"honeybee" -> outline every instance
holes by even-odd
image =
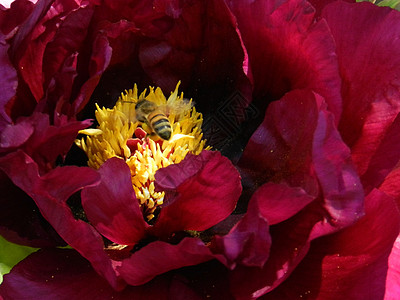
[[[155,103],[145,99],[141,99],[136,103],[135,108],[136,118],[138,122],[144,123],[149,126],[150,129],[163,140],[170,140],[172,135],[172,131],[171,124],[167,116],[171,111],[175,113],[175,115],[189,111],[192,107],[191,101],[187,101],[183,100],[178,103],[174,105],[169,104],[160,106]]]
[[[155,133],[160,137],[165,140],[170,140],[172,134],[172,130],[171,125],[167,117],[161,109],[153,102],[143,99],[138,101],[136,105],[135,104],[136,117],[138,121],[147,124],[152,130]]]

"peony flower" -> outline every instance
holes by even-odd
[[[399,96],[396,53],[400,21],[398,12],[364,3],[311,3],[299,0],[277,1],[103,1],[40,1],[36,4],[21,0],[1,11],[3,94],[0,108],[2,189],[7,196],[0,204],[17,223],[2,217],[1,234],[15,242],[45,247],[68,244],[74,249],[44,248],[17,264],[0,287],[0,294],[6,299],[26,297],[48,298],[142,298],[287,299],[297,298],[322,299],[352,298],[395,299],[399,291],[397,258],[399,227],[398,198],[398,131]],[[143,98],[163,106],[173,102],[186,103],[175,87],[179,81],[186,96],[194,100],[196,108],[181,114],[167,114],[173,130],[171,139],[160,140],[151,125],[135,120],[131,109]],[[139,86],[160,86],[148,94],[128,91],[114,104],[121,92],[135,84]],[[88,157],[77,159],[80,149],[70,148],[79,132],[87,136],[75,141]],[[97,128],[86,129],[96,108]],[[23,225],[26,215],[31,216],[34,226]],[[211,151],[205,150],[200,125],[202,129]],[[15,198],[22,202],[17,207],[9,203]],[[163,93],[175,90],[167,100]],[[235,166],[217,150],[231,159]]]

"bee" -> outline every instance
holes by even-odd
[[[163,140],[170,140],[172,135],[172,131],[171,124],[167,116],[171,111],[177,114],[188,111],[192,108],[192,102],[183,101],[178,105],[173,106],[168,104],[160,106],[153,102],[149,101],[145,99],[141,99],[136,103],[135,108],[136,118],[138,122],[144,123],[149,126],[151,130]]]
[[[152,130],[155,133],[160,137],[165,140],[170,140],[172,134],[172,130],[171,125],[165,113],[153,102],[143,99],[137,102],[135,106],[136,117],[139,122],[147,124]]]

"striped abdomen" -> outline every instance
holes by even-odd
[[[157,109],[156,110],[149,114],[147,118],[148,122],[150,125],[153,131],[160,137],[165,140],[169,140],[171,137],[172,131],[170,123],[167,117],[161,110]]]

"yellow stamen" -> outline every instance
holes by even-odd
[[[203,121],[201,113],[197,112],[190,101],[183,98],[183,94],[178,96],[179,82],[174,92],[166,99],[160,88],[149,88],[148,94],[144,90],[139,96],[136,84],[133,89],[122,93],[113,109],[101,108],[97,105],[95,115],[99,124],[96,129],[86,129],[79,132],[87,137],[74,141],[88,155],[88,166],[97,169],[109,158],[118,157],[125,160],[131,171],[131,179],[133,188],[144,215],[148,221],[152,219],[157,208],[163,204],[165,192],[156,192],[154,184],[155,174],[158,169],[181,162],[188,153],[199,154],[205,146],[205,142],[202,138],[201,126]],[[172,135],[169,140],[163,140],[153,132],[149,125],[139,122],[136,118],[136,103],[143,99],[153,102],[167,117],[171,126]],[[136,148],[132,148],[129,143],[137,130],[142,133],[138,127],[142,128],[148,134],[144,137],[136,136]]]

